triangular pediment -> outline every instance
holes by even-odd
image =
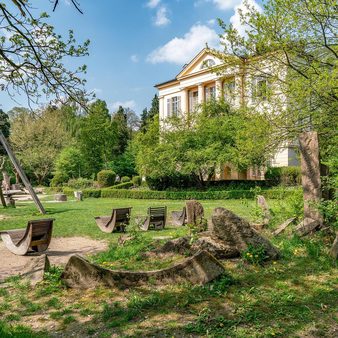
[[[215,66],[220,64],[220,60],[213,56],[207,48],[205,48],[194,57],[189,63],[185,65],[181,72],[178,74],[176,78],[178,79],[204,71],[208,71],[210,68],[210,66]]]

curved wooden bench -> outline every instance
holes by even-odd
[[[112,215],[110,216],[103,216],[95,217],[96,224],[97,224],[101,231],[108,233],[112,233],[113,231],[124,232],[127,225],[129,225],[131,211],[132,207],[127,207],[129,208],[117,208],[112,210]]]
[[[26,255],[29,250],[37,252],[41,252],[47,250],[51,240],[52,235],[53,223],[54,219],[43,219],[39,220],[32,220],[28,222],[26,229],[19,229],[3,231],[0,231],[1,238],[7,248],[13,253],[17,255]]]

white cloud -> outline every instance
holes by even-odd
[[[123,102],[121,101],[117,101],[111,104],[111,106],[114,111],[118,109],[120,105],[121,106],[125,108],[127,108],[134,109],[136,106],[136,102],[133,100],[128,100]]]
[[[235,28],[238,30],[239,34],[243,36],[246,35],[245,30],[249,29],[248,28],[248,27],[242,24],[240,14],[241,13],[245,15],[248,11],[247,5],[248,5],[258,11],[262,11],[261,7],[259,6],[255,0],[242,0],[241,3],[236,6],[234,10],[235,10],[235,14],[230,18],[230,22],[233,26]]]
[[[151,8],[155,8],[160,4],[161,0],[149,0],[146,5],[147,7]]]
[[[212,3],[219,9],[225,11],[231,10],[232,9],[242,1],[240,0],[196,0],[194,4],[195,7],[198,7],[206,3]]]
[[[133,55],[131,55],[130,60],[134,63],[138,63],[139,61],[139,57],[135,54]]]
[[[166,62],[179,64],[183,64],[187,62],[193,58],[198,52],[204,48],[206,43],[208,43],[209,47],[217,47],[219,40],[217,33],[212,29],[204,25],[198,24],[192,26],[189,31],[181,38],[176,37],[174,38],[164,45],[156,49],[149,54],[146,61],[153,63],[161,63]]]
[[[218,9],[226,11],[232,9],[236,6],[242,1],[240,0],[212,0],[212,1],[216,6]]]
[[[164,6],[162,6],[157,9],[155,20],[154,23],[157,26],[164,26],[170,23],[171,22],[169,18],[168,17],[168,11],[166,7]]]

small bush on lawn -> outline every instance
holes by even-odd
[[[97,175],[97,180],[100,187],[108,187],[113,186],[114,183],[116,178],[116,174],[114,171],[110,170],[101,170]]]
[[[76,179],[70,179],[67,184],[67,187],[75,189],[84,189],[92,187],[94,182],[92,181],[94,180],[83,178],[78,178]]]
[[[139,187],[141,185],[142,181],[141,177],[139,176],[134,176],[132,179],[133,185],[137,187]]]
[[[121,179],[121,183],[131,182],[129,181],[131,181],[130,177],[126,176],[123,176]]]

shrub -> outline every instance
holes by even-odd
[[[88,179],[84,178],[78,178],[76,179],[70,179],[67,184],[67,187],[75,189],[82,189],[89,188],[93,186],[93,180]]]
[[[113,185],[115,181],[116,177],[116,175],[114,171],[110,170],[101,170],[97,175],[97,180],[100,187],[109,187]]]
[[[141,177],[139,176],[134,176],[132,179],[133,185],[137,187],[139,187],[141,185],[142,181]]]
[[[287,186],[295,186],[300,185],[301,181],[301,172],[300,167],[295,166],[292,166],[288,167],[274,167],[268,168],[266,173],[265,176],[266,179],[270,185],[277,185],[281,184]]]
[[[126,176],[123,176],[121,179],[121,183],[131,182],[129,181],[131,181],[130,177]]]
[[[176,175],[164,176],[158,176],[154,177],[154,176],[150,177],[150,176],[146,177],[146,181],[150,189],[157,190],[161,190],[159,191],[165,190],[169,188],[180,188],[180,189],[189,187],[196,186],[196,182],[192,177],[191,175],[187,175],[175,174]]]
[[[288,167],[282,167],[281,170],[281,184],[285,185],[286,186],[296,186],[301,184],[301,171],[300,167],[296,166],[290,166]]]
[[[113,187],[108,189],[102,189],[102,197],[119,198],[146,199],[152,199],[187,200],[192,199],[203,200],[242,199],[253,199],[255,195],[254,191],[246,190],[213,191],[164,191],[142,190],[115,189]],[[275,189],[261,190],[261,192],[266,198],[273,199],[284,199],[293,196],[299,192],[299,190]]]

